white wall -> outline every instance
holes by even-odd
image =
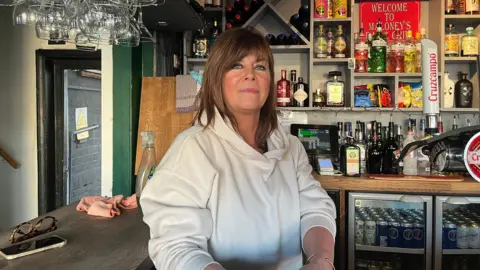
[[[37,146],[36,103],[36,80],[35,49],[74,49],[74,46],[50,46],[44,41],[37,39],[33,27],[17,26],[12,25],[12,12],[10,8],[0,7],[0,146],[22,165],[16,170],[0,160],[0,229],[4,229],[38,216],[38,191]],[[112,68],[112,50],[109,46],[102,48],[102,162],[102,195],[111,196],[112,188],[112,123],[113,119],[112,98],[113,79]]]

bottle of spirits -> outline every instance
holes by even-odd
[[[335,40],[333,36],[332,30],[329,27],[327,34],[327,58],[331,58],[333,57],[334,47]]]
[[[464,15],[466,12],[466,1],[470,1],[468,0],[458,0],[457,3],[457,8],[456,10],[458,15]]]
[[[294,97],[293,102],[294,102],[293,106],[296,107],[308,107],[309,105],[309,101],[308,97],[309,95],[308,84],[304,83],[303,78],[304,77],[300,77],[298,78],[298,82],[296,85],[296,89],[293,96]]]
[[[325,107],[325,94],[320,91],[322,90],[317,88],[313,94],[312,106],[315,107]]]
[[[463,72],[459,74],[461,75],[460,80],[456,82],[455,87],[455,104],[457,108],[471,108],[472,106],[473,89],[473,85],[472,82],[467,79],[467,73]]]
[[[194,57],[199,58],[204,58],[208,57],[208,42],[207,37],[205,34],[205,33],[204,29],[200,29],[200,31],[196,37],[195,36],[194,45]]]
[[[367,173],[366,166],[366,146],[363,137],[363,133],[360,129],[356,129],[355,132],[355,144],[360,150],[360,171],[362,174]]]
[[[407,37],[404,47],[405,45],[404,58],[404,72],[409,73],[415,73],[417,69],[417,50],[415,42],[412,35],[412,31],[408,29],[407,33]]]
[[[406,175],[416,175],[418,174],[417,163],[417,151],[413,150],[415,151],[409,151],[409,152],[403,159],[403,174]],[[413,136],[413,131],[410,125],[409,124],[408,132],[403,144],[405,146],[415,141],[415,139]]]
[[[458,128],[458,126],[456,121],[456,117],[454,114],[453,119],[452,130],[454,130]]]
[[[222,7],[222,0],[213,0],[213,7],[218,8]]]
[[[217,21],[218,20],[214,19],[212,28],[210,30],[210,36],[208,40],[209,46],[209,52],[217,39],[220,33],[220,30],[218,26]]]
[[[399,125],[398,124],[397,129],[396,142],[399,148],[398,151],[398,155],[400,154],[403,149],[404,145],[404,140],[402,131],[402,127]],[[398,174],[403,174],[403,166],[404,168],[403,160],[400,160],[398,164]]]
[[[338,25],[334,45],[334,57],[337,58],[345,58],[346,56],[346,43],[345,39],[343,35],[343,30],[342,25]]]
[[[421,40],[426,39],[426,32],[425,28],[421,28],[420,31],[420,33],[417,32],[416,39],[416,45],[415,43],[416,49],[416,62],[417,60],[416,67],[416,72],[420,73],[422,72],[422,68],[421,48]]]
[[[373,128],[372,131],[373,132],[372,139],[372,146],[369,150],[368,152],[367,165],[368,163],[367,169],[369,174],[379,174],[381,173],[382,161],[382,157],[383,155],[382,150],[378,143],[378,137],[377,132],[375,128]]]
[[[382,25],[380,19],[379,19],[377,24],[377,28],[376,33],[373,37],[372,44],[372,50],[371,54],[372,60],[372,67],[371,71],[375,73],[382,73],[386,72],[386,55],[387,39],[382,32]]]
[[[468,27],[467,26],[466,31],[467,34],[462,37],[461,42],[461,47],[462,56],[477,56],[479,51],[478,46],[479,39],[478,36],[473,34],[473,27]]]
[[[321,23],[318,28],[318,33],[315,42],[315,48],[314,46],[315,53],[315,57],[318,58],[326,58],[328,53],[327,48],[327,39],[325,33],[324,27]]]
[[[210,8],[213,7],[213,0],[205,0],[205,6],[206,8]]]
[[[394,137],[394,124],[392,120],[392,116],[390,116],[390,120],[388,130],[388,135],[384,149],[384,151],[382,171],[384,174],[398,174],[398,167],[393,165],[394,162],[397,158],[399,148]]]
[[[475,14],[479,14],[479,4],[478,0],[466,0],[465,3],[465,13],[471,15]]]
[[[344,176],[356,177],[360,177],[361,173],[361,162],[360,158],[361,154],[360,152],[360,148],[353,143],[353,137],[347,137],[347,141],[342,150],[340,154],[340,165],[341,163],[340,169]]]
[[[446,108],[453,108],[454,106],[454,94],[455,84],[452,79],[449,78],[449,74],[450,75],[448,71],[445,71],[443,79],[443,97],[444,95],[443,103],[443,107]]]
[[[372,56],[372,45],[373,37],[371,33],[367,33],[367,40],[366,42],[368,46],[368,55],[367,70],[369,73],[372,72],[373,61]]]
[[[338,78],[343,74],[339,71],[332,71],[330,72],[329,73],[329,77],[333,77],[332,79],[326,82],[326,106],[329,107],[341,107],[345,106],[344,97],[344,83],[343,81],[339,81]]]
[[[290,88],[291,106],[294,107],[295,107],[294,94],[296,92],[297,88],[297,74],[296,70],[291,70],[290,75]]]
[[[396,31],[396,37],[391,47],[391,55],[390,59],[391,63],[390,62],[391,68],[391,72],[402,73],[404,72],[404,48],[400,33],[400,31]]]
[[[363,73],[368,71],[368,46],[363,35],[364,34],[360,35],[363,31],[363,29],[360,29],[361,32],[359,33],[357,42],[355,44],[354,56],[355,58],[355,72],[359,73]]]
[[[456,14],[456,5],[457,1],[455,0],[445,0],[445,14]]]
[[[291,82],[286,79],[286,70],[281,70],[281,78],[277,83],[277,106],[280,107],[287,107],[291,106],[291,98],[290,83]]]
[[[428,149],[423,146],[424,147],[420,147],[417,151],[417,158],[418,164],[417,162],[418,175],[429,175],[431,174],[430,161],[429,156]],[[421,119],[420,122],[420,129],[418,135],[419,140],[427,139],[425,132],[425,119]]]
[[[445,56],[457,57],[459,54],[459,38],[458,34],[455,30],[453,24],[448,24],[446,31],[445,38]]]

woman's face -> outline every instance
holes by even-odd
[[[223,82],[223,93],[225,102],[232,112],[237,113],[259,113],[269,94],[270,88],[270,74],[267,60],[262,60],[258,61],[256,56],[250,55],[245,57],[238,63],[237,63],[225,74]]]

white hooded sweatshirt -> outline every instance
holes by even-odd
[[[144,216],[144,222],[150,227],[149,254],[157,270],[201,270],[211,263],[220,263],[226,270],[245,269],[288,269],[297,270],[302,267],[302,248],[303,238],[309,229],[316,226],[326,227],[335,238],[336,231],[335,220],[336,213],[334,203],[313,177],[306,152],[297,137],[287,134],[280,128],[276,129],[267,140],[268,152],[261,154],[246,143],[241,136],[236,133],[228,122],[224,121],[216,110],[215,122],[205,129],[197,124],[178,135],[156,169],[155,173],[142,192],[140,202]]]

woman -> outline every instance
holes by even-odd
[[[278,126],[276,112],[276,93],[274,83],[274,61],[269,45],[263,36],[254,29],[230,29],[221,34],[213,47],[205,69],[202,87],[197,98],[198,112],[195,118],[195,125],[178,135],[157,168],[155,173],[144,189],[140,200],[144,215],[144,220],[150,227],[149,253],[157,269],[205,269],[210,270],[223,269],[332,269],[335,229],[335,204],[311,175],[312,170],[305,151],[299,139],[286,133]],[[308,261],[302,268],[302,249]]]

